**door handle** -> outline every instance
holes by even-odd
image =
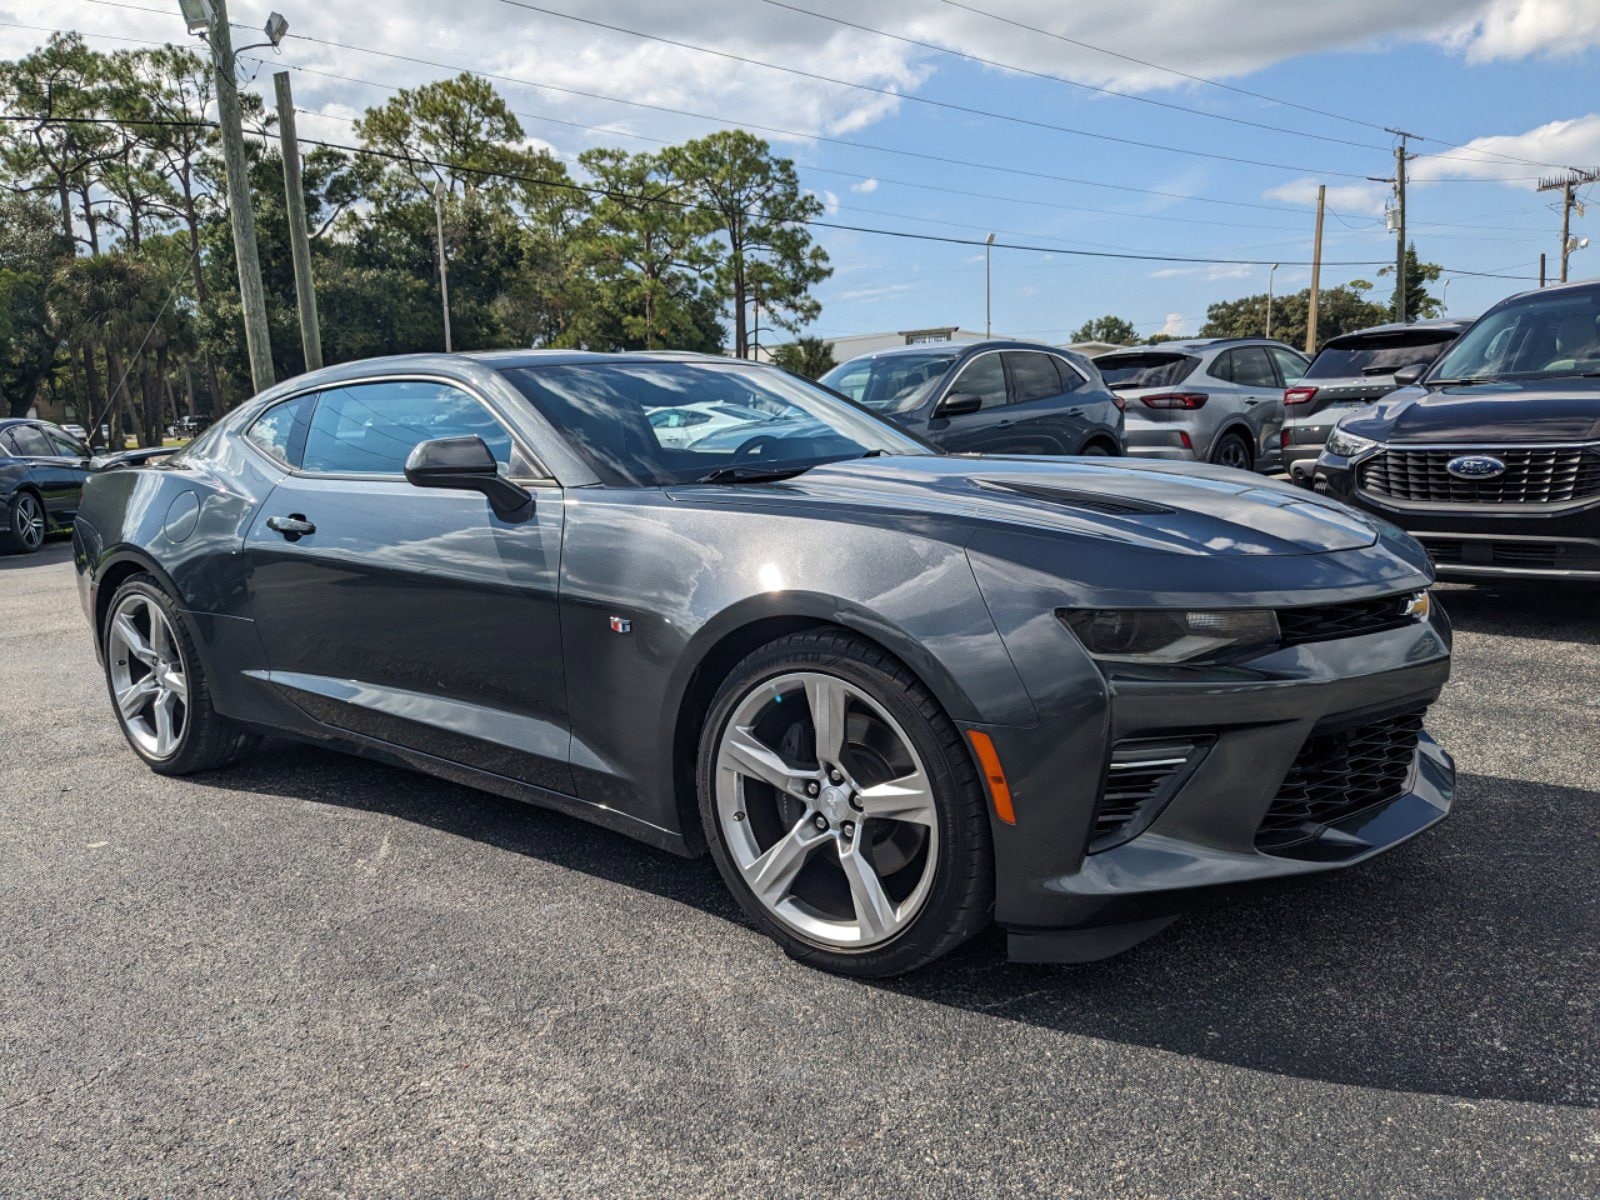
[[[1014,421],[1010,419],[1006,419],[996,422],[993,428],[1002,429],[1007,428],[1013,425]]]
[[[317,527],[300,514],[292,514],[288,516],[272,516],[267,519],[266,524],[268,528],[283,535],[287,541],[296,541],[302,536],[315,533]]]

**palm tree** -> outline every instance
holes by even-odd
[[[817,337],[801,337],[792,342],[775,348],[772,354],[772,360],[775,364],[792,373],[816,380],[836,366],[833,343]]]

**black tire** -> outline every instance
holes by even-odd
[[[217,712],[211,702],[209,686],[191,628],[181,611],[153,576],[141,573],[128,578],[118,587],[106,609],[108,626],[100,630],[107,689],[118,725],[133,750],[156,774],[182,776],[229,766],[257,747],[259,736]],[[141,595],[160,608],[172,631],[182,670],[187,683],[188,698],[182,731],[175,752],[159,758],[141,747],[116,709],[116,698],[112,675],[109,619],[130,595]]]
[[[1103,443],[1095,442],[1084,447],[1080,452],[1080,456],[1094,457],[1105,456],[1111,456],[1112,453]]]
[[[990,924],[994,900],[993,855],[985,792],[975,764],[960,731],[917,677],[903,664],[867,640],[838,629],[818,629],[788,636],[764,646],[739,662],[719,688],[701,734],[697,774],[699,807],[709,849],[725,882],[747,916],[793,958],[831,972],[865,978],[890,977],[918,968],[954,950]],[[909,738],[930,779],[936,814],[938,840],[932,880],[923,905],[893,939],[859,951],[818,944],[798,934],[775,919],[755,896],[732,859],[720,825],[714,793],[717,753],[724,729],[741,700],[761,681],[797,671],[830,674],[861,690],[894,719]]]
[[[1230,431],[1219,438],[1213,447],[1210,460],[1214,464],[1249,471],[1254,470],[1254,454],[1249,441],[1237,431]]]
[[[43,504],[35,493],[21,489],[12,498],[9,520],[4,530],[0,530],[0,552],[16,554],[30,554],[41,550],[48,528],[48,517]]]

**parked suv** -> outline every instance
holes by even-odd
[[[1197,339],[1108,352],[1093,359],[1109,386],[1127,402],[1126,435],[1129,455],[1208,462],[1246,470],[1273,471],[1280,465],[1284,389],[1301,378],[1310,360],[1280,342],[1263,339]]]
[[[1400,389],[1339,421],[1316,465],[1316,488],[1403,527],[1427,547],[1442,577],[1514,576],[1600,579],[1600,283],[1589,282],[1523,293],[1499,303],[1464,332],[1427,370],[1409,366],[1395,373]]]
[[[1404,324],[1392,323],[1336,336],[1324,344],[1301,379],[1283,393],[1286,415],[1282,436],[1283,467],[1296,483],[1311,487],[1313,466],[1332,428],[1354,409],[1366,405],[1395,389],[1394,371],[1406,366],[1431,364],[1472,321],[1468,320],[1435,320]]]
[[[989,454],[1118,455],[1124,453],[1122,401],[1110,391],[1092,363],[1079,354],[1029,343],[990,340],[972,343],[900,348],[850,359],[822,377],[821,383],[910,429],[948,451]]]

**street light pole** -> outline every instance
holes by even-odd
[[[442,216],[442,201],[444,190],[443,181],[436,181],[434,189],[434,202],[436,214],[436,226],[438,245],[438,257],[444,336],[444,348],[446,353],[452,353],[452,339],[448,290],[447,265]]]
[[[224,160],[229,213],[237,267],[247,349],[253,386],[258,393],[275,383],[264,291],[261,275],[235,74],[235,57],[225,0],[180,0],[190,32],[203,32],[211,51]],[[287,25],[274,13],[278,26],[269,21],[267,34],[275,46]]]
[[[995,240],[995,234],[991,232],[987,235],[985,243],[985,309],[986,313],[985,328],[985,338],[992,336],[992,304],[991,271],[990,267],[992,246]]]
[[[1443,282],[1441,290],[1441,314],[1447,313],[1448,305],[1448,289],[1451,278],[1447,276]]]
[[[1272,334],[1273,300],[1274,290],[1274,279],[1276,270],[1279,269],[1280,264],[1272,263],[1269,272],[1269,283],[1267,297],[1267,304],[1265,337],[1270,339]]]

